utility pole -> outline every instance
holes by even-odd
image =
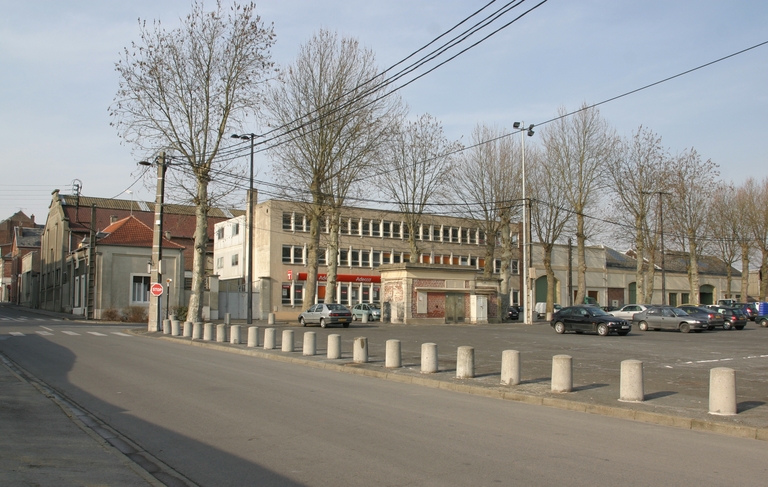
[[[167,167],[165,152],[163,151],[154,163],[157,167],[157,182],[154,221],[153,238],[152,259],[149,264],[150,278],[151,284],[158,283],[162,285],[161,281],[162,277],[162,228],[164,193],[164,180]],[[148,332],[156,332],[161,330],[162,316],[161,318],[162,296],[158,296],[154,299],[150,298],[148,314]],[[143,160],[139,164],[147,166],[154,164]]]
[[[530,210],[526,190],[525,159],[525,138],[526,130],[528,136],[534,136],[533,123],[525,130],[524,122],[514,122],[513,127],[520,130],[521,136],[522,169],[521,173],[522,179],[523,213],[523,293],[524,324],[533,324],[533,298],[531,290],[530,275],[531,261],[530,256],[531,250],[530,246],[531,232]]]
[[[568,306],[573,306],[573,294],[572,271],[572,238],[568,236],[568,253],[567,251],[568,259],[567,289],[568,295]]]

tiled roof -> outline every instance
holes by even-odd
[[[112,224],[103,230],[107,235],[98,240],[98,245],[115,245],[141,247],[152,247],[153,241],[153,229],[148,226],[133,216],[129,216]],[[166,248],[185,249],[180,245],[163,238],[161,247]]]
[[[606,266],[611,268],[632,269],[637,269],[637,260],[629,255],[617,251],[608,247],[605,247],[606,261]]]
[[[41,237],[45,228],[38,227],[32,228],[16,227],[15,232],[16,248],[23,247],[39,248],[41,244]]]

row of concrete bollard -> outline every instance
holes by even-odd
[[[719,366],[710,370],[709,413],[716,415],[737,415],[735,370]],[[641,402],[645,401],[643,362],[638,360],[626,360],[621,363],[620,393],[619,402]],[[231,325],[229,340],[227,340],[227,324],[222,324],[184,322],[182,336],[207,341],[213,341],[215,325],[215,341],[242,344],[240,325]],[[567,393],[573,391],[573,372],[572,357],[567,355],[554,355],[552,365],[551,391],[555,393]],[[501,383],[505,385],[518,385],[521,381],[520,351],[515,350],[504,350],[502,354],[501,373]],[[460,346],[457,351],[456,378],[469,379],[475,377],[474,347]],[[421,349],[421,373],[435,373],[439,371],[437,343],[423,343]],[[402,368],[401,340],[391,339],[386,341],[385,368]],[[368,342],[366,337],[355,337],[353,347],[353,363],[368,363]],[[327,359],[341,359],[341,335],[329,334],[327,344]],[[306,356],[314,356],[317,352],[316,332],[305,332],[302,353]],[[294,330],[287,329],[282,331],[281,352],[294,352]],[[265,328],[263,348],[269,350],[276,348],[276,328]],[[163,320],[163,333],[181,336],[179,320]],[[259,347],[259,328],[252,326],[248,328],[247,347]]]

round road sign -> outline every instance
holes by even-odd
[[[158,297],[162,295],[163,293],[163,285],[160,283],[152,283],[150,287],[150,292],[153,296]]]

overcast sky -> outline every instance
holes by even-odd
[[[768,1],[614,0],[551,0],[483,43],[401,91],[413,114],[429,113],[441,120],[449,136],[467,142],[476,123],[488,123],[511,129],[514,120],[537,123],[552,119],[560,106],[571,110],[583,103],[597,103],[739,51],[768,40]],[[119,83],[114,67],[122,48],[138,39],[137,19],[160,19],[168,29],[191,10],[188,0],[41,0],[34,2],[0,0],[0,221],[20,209],[43,224],[54,188],[70,194],[74,180],[81,182],[83,195],[153,201],[155,189],[140,182],[124,192],[136,180],[138,156],[121,143],[107,113]],[[703,157],[719,164],[722,179],[739,183],[751,176],[761,179],[768,175],[768,49],[767,45],[600,107],[602,116],[622,135],[627,136],[641,124],[658,133],[673,154],[693,146]],[[299,46],[321,27],[357,38],[376,53],[380,67],[392,65],[488,2],[484,1],[344,0],[327,1],[273,0],[257,2],[257,10],[265,22],[273,22],[277,38],[272,57],[280,66],[292,62]],[[258,158],[259,177],[266,178],[269,160]],[[248,130],[258,134],[264,128],[255,126]],[[522,7],[534,6],[537,2],[527,0]]]

